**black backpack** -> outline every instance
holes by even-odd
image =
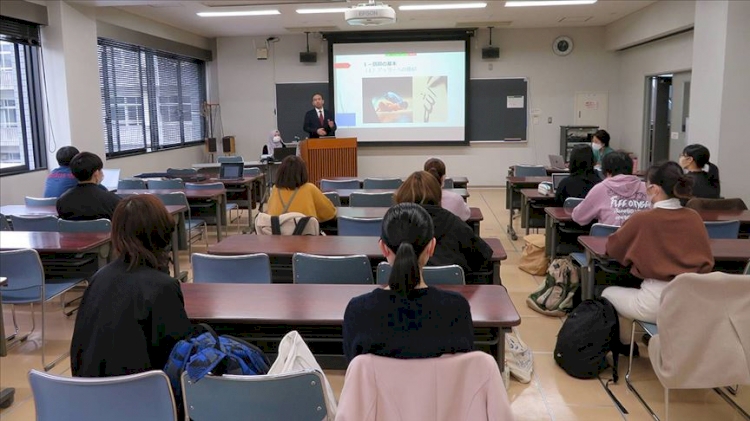
[[[608,300],[602,298],[585,300],[570,313],[559,331],[554,353],[554,358],[557,363],[565,372],[574,377],[583,379],[596,378],[600,372],[607,368],[606,355],[611,351],[613,355],[613,383],[618,382],[618,363],[619,325],[618,318],[615,308]]]

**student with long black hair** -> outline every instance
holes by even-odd
[[[388,285],[352,299],[345,310],[343,326],[343,347],[346,358],[350,361],[357,355],[369,353],[387,357],[404,358],[429,358],[448,353],[467,352],[474,350],[473,325],[468,301],[460,294],[431,287],[425,284],[422,274],[422,269],[433,252],[436,244],[432,219],[425,209],[414,203],[400,203],[390,208],[384,216],[381,237],[379,241],[380,248],[387,261],[392,266]]]
[[[717,167],[709,161],[710,157],[710,152],[705,146],[698,144],[693,144],[685,147],[679,159],[680,165],[693,182],[692,191],[692,197],[703,198],[716,199],[720,198],[720,188],[719,171]]]
[[[585,198],[588,192],[602,180],[594,171],[595,157],[593,151],[589,145],[576,145],[572,150],[570,156],[569,167],[570,175],[562,180],[560,182],[555,192],[555,201],[558,206],[563,206],[566,199],[570,197],[577,198]]]

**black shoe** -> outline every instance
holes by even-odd
[[[628,344],[623,344],[618,342],[617,347],[617,351],[620,355],[629,356],[630,354],[630,345]],[[638,357],[640,356],[639,349],[637,344],[632,344],[634,345],[633,352],[633,357]]]
[[[644,333],[642,337],[642,342],[648,347],[651,337],[651,335]]]

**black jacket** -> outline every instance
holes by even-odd
[[[474,272],[487,270],[491,268],[489,261],[492,256],[492,249],[486,242],[474,233],[471,227],[451,212],[439,206],[431,205],[423,205],[433,219],[436,242],[435,252],[428,262],[428,266],[439,266],[456,264],[462,267],[466,275]]]
[[[693,180],[692,197],[700,198],[715,199],[720,198],[720,185],[718,180],[708,173],[704,171],[688,172],[687,175]],[[689,199],[682,199],[681,201],[684,206]]]
[[[102,377],[137,373],[155,369],[163,369],[171,351],[176,342],[191,333],[191,325],[186,314],[183,297],[178,281],[163,272],[148,267],[137,267],[128,273],[126,264],[121,258],[98,271],[91,279],[80,305],[71,342],[70,355],[72,374],[79,377]]]
[[[323,124],[321,125],[316,109],[312,109],[305,114],[303,130],[308,133],[310,138],[317,138],[321,137],[317,133],[317,129],[322,128],[326,129],[326,136],[335,136],[336,126],[333,114],[329,110],[325,109],[323,110],[324,120]],[[328,120],[334,121],[334,125],[333,128],[329,127]]]
[[[97,184],[91,183],[82,183],[68,190],[57,200],[56,205],[58,216],[62,219],[83,221],[81,220],[111,219],[117,204],[121,201],[120,197]]]
[[[603,180],[594,172],[587,174],[582,174],[572,175],[561,180],[555,193],[555,202],[557,206],[563,206],[565,200],[570,197],[577,198],[585,198],[589,191],[598,183]]]

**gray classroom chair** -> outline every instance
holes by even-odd
[[[147,181],[148,189],[185,189],[184,183],[181,179],[151,179]]]
[[[262,173],[261,172],[260,168],[256,167],[252,167],[250,168],[244,168],[243,175],[243,176],[247,177],[251,177],[260,175]]]
[[[373,272],[369,258],[364,255],[338,256],[322,256],[296,252],[293,256],[293,273],[294,283],[307,284],[373,284]]]
[[[514,165],[514,176],[519,177],[544,176],[547,176],[547,171],[543,166],[529,165]]]
[[[241,156],[221,156],[219,157],[218,157],[217,161],[219,164],[224,163],[243,163],[244,161],[243,157]]]
[[[58,217],[51,215],[10,215],[11,223],[14,231],[32,231],[55,232],[59,230]]]
[[[35,197],[25,196],[24,202],[26,206],[56,206],[57,197],[43,198],[39,198]]]
[[[398,189],[404,182],[399,178],[365,178],[363,182],[363,189]]]
[[[111,232],[111,221],[108,219],[101,218],[103,219],[80,221],[72,221],[59,219],[58,224],[58,231],[61,232]]]
[[[737,219],[730,221],[704,221],[710,239],[737,239],[739,235],[740,223]]]
[[[185,190],[201,190],[224,189],[225,185],[221,182],[201,183],[196,183],[189,182],[185,183]],[[239,233],[241,231],[240,224],[240,213],[241,211],[237,203],[227,202],[225,204],[225,208],[229,213],[230,222],[235,220],[237,223],[237,229]],[[194,202],[190,204],[192,209],[209,209],[215,206],[214,202],[206,203],[198,203]],[[235,218],[231,219],[231,214],[234,209],[235,213]],[[225,226],[225,233],[228,233],[228,226]]]
[[[345,216],[337,216],[337,227],[339,236],[364,236],[379,237],[382,232],[382,218],[356,218]]]
[[[0,214],[0,231],[11,231],[12,229],[9,223],[8,222],[7,217],[1,213]]]
[[[465,277],[463,269],[459,266],[455,265],[437,266],[425,266],[423,269],[424,280],[427,285],[465,285]],[[390,276],[391,266],[386,262],[381,262],[377,267],[377,283],[382,285],[387,284]]]
[[[136,178],[132,178],[128,179],[122,179],[118,181],[117,190],[128,190],[147,189],[146,181],[142,179]]]
[[[109,421],[126,421],[141,420],[178,421],[174,398],[169,379],[163,371],[156,370],[130,375],[95,378],[85,378],[53,375],[37,371],[32,369],[29,374],[29,381],[34,398],[37,421],[92,421],[105,419]]]
[[[320,187],[322,191],[327,191],[339,189],[360,189],[360,181],[357,179],[344,180],[340,180],[320,179]]]
[[[339,194],[335,192],[324,192],[323,194],[332,202],[334,206],[339,207],[341,206],[341,202]]]
[[[198,381],[192,381],[185,372],[182,376],[182,388],[187,417],[194,421],[232,420],[249,419],[247,414],[252,414],[252,419],[268,421],[318,421],[327,419],[327,414],[323,374],[310,368],[296,372],[268,375],[244,376],[240,375],[206,376]]]
[[[269,255],[262,253],[245,255],[229,256],[210,255],[198,253],[192,254],[193,283],[240,283],[267,284],[272,282]]]
[[[45,350],[45,318],[46,312],[44,303],[60,296],[75,287],[84,283],[84,278],[56,278],[45,279],[44,269],[40,257],[36,250],[30,249],[20,249],[22,250],[0,251],[0,276],[9,279],[7,286],[3,287],[1,299],[3,304],[10,304],[14,330],[10,339],[19,338],[13,343],[25,341],[35,329],[35,306],[31,305],[31,330],[22,337],[18,336],[19,329],[15,312],[15,305],[26,304],[40,304],[41,312],[41,356],[43,368],[46,372],[67,356],[68,351],[49,364],[46,363]]]
[[[390,207],[394,204],[393,197],[394,192],[371,193],[359,192],[351,192],[349,199],[349,205],[353,207]]]
[[[444,179],[443,188],[446,189],[453,189],[454,187],[454,180],[451,178],[446,178]]]

